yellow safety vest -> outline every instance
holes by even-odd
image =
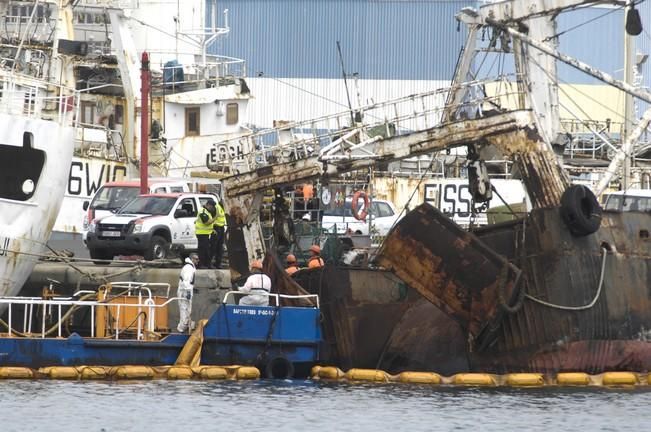
[[[214,222],[214,225],[218,227],[224,227],[226,224],[226,220],[225,213],[222,207],[219,203],[216,203],[216,214]]]
[[[203,206],[196,218],[195,223],[195,235],[210,235],[213,231],[213,224],[214,222],[211,214]],[[200,218],[201,214],[206,214],[209,218],[208,223],[204,223]]]

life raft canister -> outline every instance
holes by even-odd
[[[361,221],[365,221],[368,214],[369,206],[370,204],[369,199],[366,193],[362,191],[357,191],[353,195],[351,203],[351,208],[352,214],[354,218]],[[361,210],[358,206],[358,202],[360,198],[363,199],[364,206]]]
[[[602,210],[595,196],[590,189],[583,185],[571,185],[563,194],[561,198],[560,215],[570,231],[575,236],[586,236],[595,232],[599,229],[602,217]]]

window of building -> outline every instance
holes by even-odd
[[[239,119],[239,105],[236,103],[228,103],[226,109],[226,124],[228,125],[237,124]]]
[[[185,112],[186,136],[195,136],[200,135],[200,110],[197,106],[192,108],[186,108]]]

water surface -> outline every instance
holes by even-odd
[[[172,431],[353,431],[357,432],[398,431],[621,431],[649,431],[648,408],[651,404],[651,392],[647,389],[559,389],[555,388],[523,389],[500,388],[496,389],[458,388],[395,384],[354,384],[301,381],[254,381],[250,382],[196,381],[97,382],[38,381],[0,380],[0,432],[27,431],[128,431],[149,432]]]

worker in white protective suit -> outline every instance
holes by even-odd
[[[177,327],[178,332],[182,333],[192,328],[191,316],[192,304],[193,290],[195,278],[196,267],[199,262],[199,257],[196,253],[192,253],[189,257],[185,259],[185,263],[181,271],[179,278],[179,283],[177,291],[179,310],[179,323]]]
[[[241,298],[239,303],[240,305],[259,306],[269,306],[269,295],[272,285],[271,278],[262,272],[262,264],[260,260],[256,260],[251,263],[251,273],[243,286],[238,288],[240,292],[249,293],[250,294]]]

